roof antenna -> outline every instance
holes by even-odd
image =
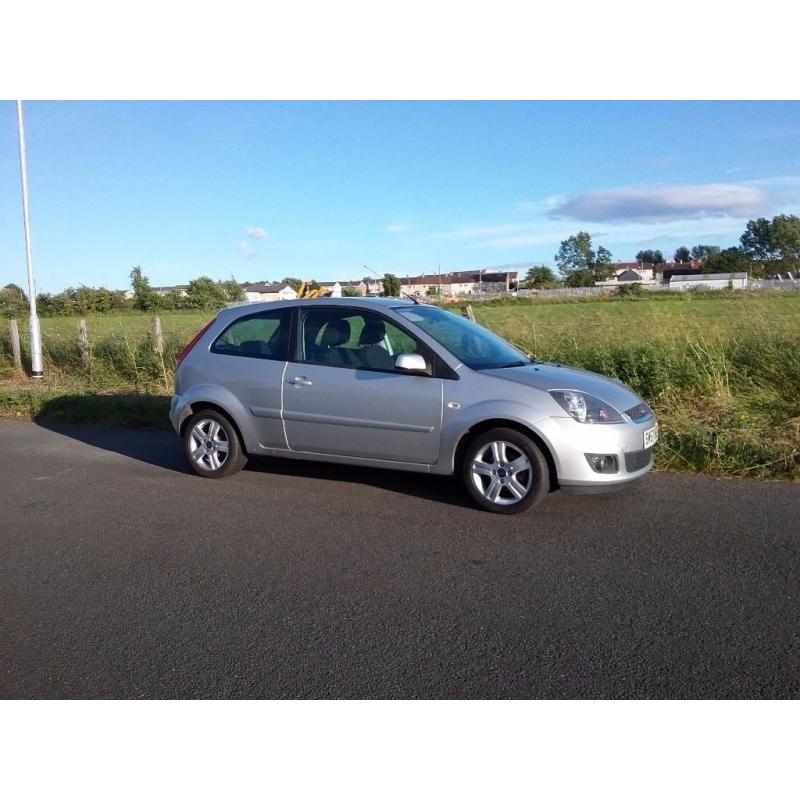
[[[406,297],[411,300],[416,304],[421,304],[418,298],[409,294],[401,289],[400,292]],[[382,281],[382,276],[374,270],[365,264],[362,266],[371,272]]]

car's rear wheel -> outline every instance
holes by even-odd
[[[498,427],[482,433],[466,446],[462,463],[462,476],[468,492],[475,502],[484,509],[497,513],[508,514],[520,513],[538,504],[549,492],[549,472],[547,462],[539,447],[528,437],[515,429]]]
[[[210,478],[222,478],[238,472],[247,462],[237,432],[229,420],[224,415],[212,410],[203,410],[194,415],[187,421],[184,431],[184,442],[186,458],[191,468],[200,476]]]

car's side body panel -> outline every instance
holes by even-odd
[[[432,464],[438,459],[442,413],[442,379],[424,376],[309,364],[289,363],[284,388],[283,418],[288,445],[292,450],[374,459]]]

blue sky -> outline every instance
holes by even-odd
[[[40,291],[55,291],[78,283],[126,288],[131,265],[141,264],[153,285],[183,283],[198,275],[245,280],[313,277],[321,280],[363,276],[362,264],[399,274],[526,262],[550,263],[561,239],[584,228],[618,260],[630,260],[640,248],[660,248],[669,256],[678,244],[736,244],[748,218],[800,212],[800,104],[759,102],[710,103],[490,102],[445,103],[63,102],[25,103],[35,267]],[[26,282],[14,103],[3,100],[0,104],[0,284]]]

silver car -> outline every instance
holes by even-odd
[[[341,298],[275,302],[223,309],[179,355],[170,415],[175,431],[183,437],[188,463],[199,475],[217,479],[242,469],[247,455],[265,455],[448,475],[458,473],[472,499],[483,509],[506,514],[518,513],[539,503],[549,491],[602,492],[627,486],[650,472],[658,427],[650,407],[621,382],[581,369],[536,361],[486,329],[442,308],[396,299]]]

